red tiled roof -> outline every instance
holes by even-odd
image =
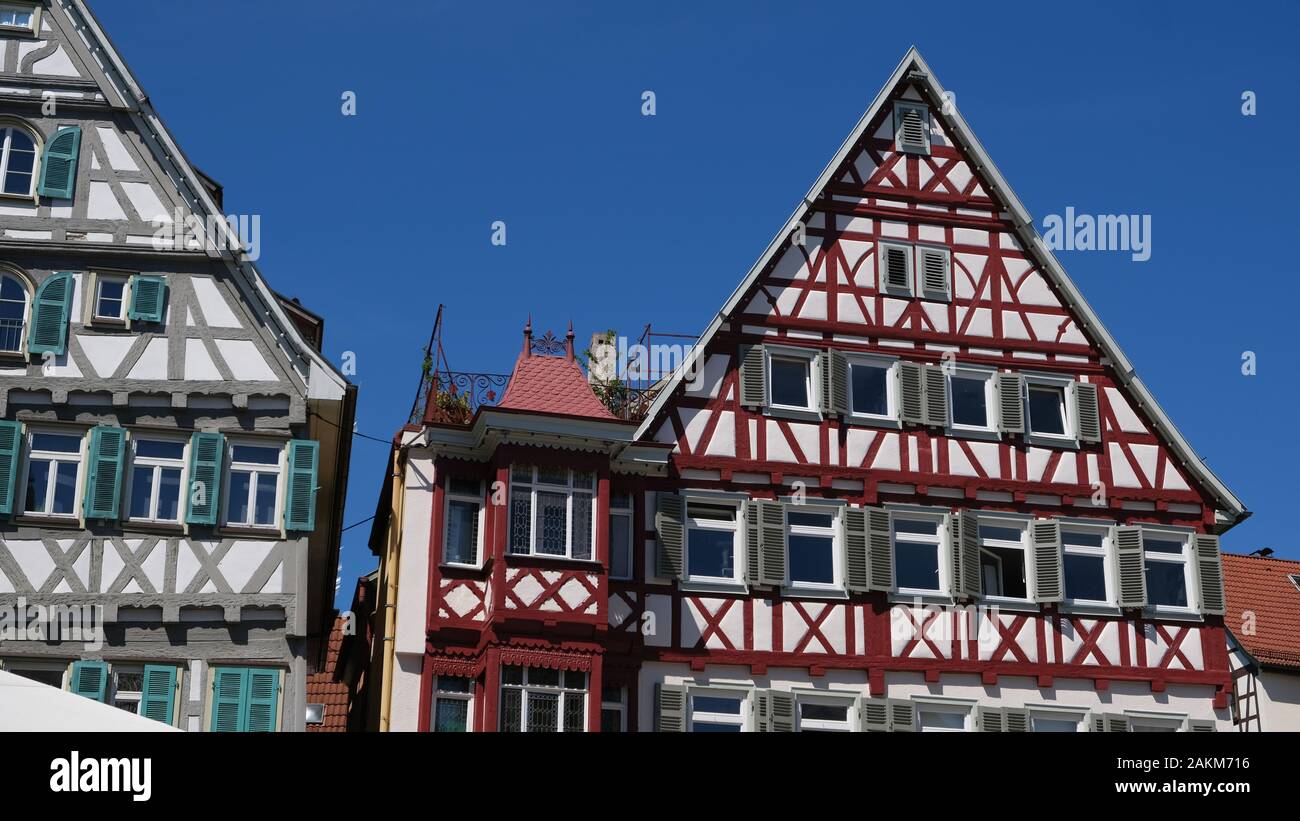
[[[583,372],[576,362],[565,356],[531,355],[521,353],[498,407],[534,412],[581,416],[610,420],[617,419],[599,400],[592,391]]]
[[[1223,562],[1228,610],[1227,624],[1235,636],[1250,654],[1263,664],[1300,668],[1300,590],[1287,576],[1300,574],[1300,561],[1228,554],[1223,554]],[[1255,614],[1254,635],[1242,635],[1242,612],[1251,611]]]
[[[325,704],[324,724],[307,724],[307,732],[346,732],[348,720],[348,687],[346,682],[334,682],[334,674],[343,638],[343,630],[347,620],[341,614],[335,620],[329,639],[325,669],[319,672],[308,675],[306,689],[306,704]]]

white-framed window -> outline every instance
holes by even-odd
[[[26,490],[24,511],[29,514],[72,518],[78,514],[76,508],[83,458],[82,448],[84,437],[82,432],[70,433],[65,430],[34,428],[29,431],[27,438]]]
[[[947,569],[944,529],[944,514],[895,509],[891,516],[892,536],[897,589],[901,593],[926,594],[941,594],[950,589],[949,573]]]
[[[817,694],[797,694],[798,732],[827,733],[853,732],[853,700],[849,698]]]
[[[972,704],[919,700],[915,700],[917,727],[920,732],[965,732],[971,730],[972,714]]]
[[[1183,715],[1137,712],[1126,711],[1124,715],[1128,716],[1130,732],[1156,733],[1163,732],[1178,732],[1184,730],[1187,720],[1187,716]]]
[[[595,473],[561,467],[514,465],[511,469],[510,515],[508,552],[517,555],[530,555],[589,560],[593,558],[593,538],[595,507]]]
[[[1072,379],[1061,377],[1025,374],[1026,399],[1025,404],[1027,438],[1051,444],[1075,440],[1075,423],[1071,400]]]
[[[585,732],[586,726],[587,673],[575,671],[563,671],[537,667],[502,666],[502,696],[500,714],[500,732]]]
[[[36,169],[38,153],[37,141],[31,132],[24,127],[14,124],[0,123],[0,193],[10,196],[28,198],[33,196],[36,184]]]
[[[39,6],[33,4],[11,3],[0,3],[0,30],[13,31],[35,34],[39,20]]]
[[[615,579],[632,579],[633,557],[633,521],[632,494],[625,492],[611,492],[610,497],[610,530],[609,576]]]
[[[605,686],[602,690],[601,717],[601,733],[620,733],[627,732],[626,718],[627,714],[627,687]]]
[[[1104,528],[1065,524],[1061,528],[1064,593],[1064,599],[1069,604],[1110,605],[1113,601],[1110,585],[1111,573],[1108,532]]]
[[[968,366],[957,366],[948,373],[951,430],[958,432],[993,433],[997,431],[996,404],[994,397],[995,370]]]
[[[168,523],[180,523],[181,517],[184,482],[186,443],[179,439],[143,435],[131,437],[131,469],[128,487],[127,511],[129,520]]]
[[[30,659],[21,658],[3,659],[2,669],[6,672],[59,689],[65,689],[65,680],[69,666],[68,661],[58,660]]]
[[[0,269],[0,353],[22,353],[26,340],[26,326],[30,296],[28,289],[23,281],[14,273]]]
[[[843,586],[842,555],[838,523],[838,508],[826,505],[803,504],[786,506],[788,558],[788,574],[791,587],[819,590],[838,589]]]
[[[769,407],[779,410],[801,411],[814,413],[818,411],[818,401],[815,387],[818,383],[817,352],[803,349],[766,347],[768,370]]]
[[[1020,600],[1029,599],[1029,572],[1026,545],[1027,523],[1021,520],[980,517],[979,524],[980,552],[982,589],[985,596]]]
[[[445,523],[443,563],[453,565],[476,566],[480,563],[482,536],[483,487],[481,481],[452,475],[447,477],[445,495]]]
[[[93,297],[91,301],[91,321],[118,323],[126,323],[129,294],[129,276],[95,272],[93,276]]]
[[[723,501],[688,499],[686,506],[685,533],[685,576],[687,581],[735,584],[741,581],[740,546],[742,534],[738,524],[738,504]]]
[[[1087,712],[1053,708],[1033,707],[1030,711],[1030,728],[1032,732],[1065,732],[1074,733],[1086,731]]]
[[[897,388],[895,370],[897,360],[868,356],[848,356],[850,413],[852,417],[865,420],[894,422],[898,419],[897,402]]]
[[[229,467],[227,473],[225,501],[226,511],[225,520],[228,525],[255,527],[272,527],[278,524],[277,513],[279,509],[283,446],[250,441],[232,440],[229,446]]]
[[[1190,553],[1191,539],[1186,532],[1158,530],[1143,528],[1144,561],[1148,605],[1154,609],[1186,610],[1196,606],[1191,591]]]
[[[114,707],[138,715],[144,687],[144,670],[142,665],[113,663],[111,667],[109,701]]]
[[[689,732],[742,732],[747,724],[745,719],[748,696],[744,691],[707,688],[694,689],[689,690]]]
[[[473,681],[467,677],[435,675],[433,679],[432,703],[430,713],[430,732],[469,732],[471,728],[470,717],[472,713]]]
[[[877,243],[877,274],[879,291],[897,296],[909,297],[913,295],[914,267],[913,269],[914,251],[911,245],[899,242],[883,241]]]

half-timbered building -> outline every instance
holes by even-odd
[[[0,1],[0,495],[0,663],[4,670],[187,730],[302,730],[306,673],[324,653],[339,546],[339,532],[355,392],[319,351],[324,322],[305,308],[271,290],[222,208],[220,186],[192,165],[83,0]]]
[[[451,383],[434,378],[424,414],[398,433],[372,544],[381,561],[375,635],[384,659],[371,725],[390,729],[504,731],[1026,731],[1210,730],[1231,727],[1219,535],[1247,515],[1244,506],[1197,458],[1033,227],[1033,222],[919,54],[912,50],[677,370],[635,415],[595,397],[568,343],[530,334],[498,401],[462,407]]]

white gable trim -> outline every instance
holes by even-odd
[[[947,113],[937,108],[931,112],[945,124],[945,130],[973,160],[975,173],[982,174],[992,187],[995,199],[1007,204],[1017,235],[1059,289],[1080,322],[1081,330],[1093,336],[1104,355],[1110,359],[1121,382],[1132,392],[1138,407],[1170,445],[1178,461],[1217,501],[1226,517],[1220,520],[1226,529],[1250,515],[1244,505],[1200,459],[1135,372],[1133,366],[1037,232],[1031,216],[1009,186],[958,110],[953,105]],[[749,291],[821,191],[827,185],[899,83],[909,76],[928,90],[932,100],[944,100],[944,90],[916,48],[911,48],[788,220],[700,337],[699,341],[652,404],[637,433],[637,439],[646,435],[697,357],[701,356],[723,323],[739,306],[740,300]]]

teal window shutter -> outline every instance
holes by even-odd
[[[91,519],[114,520],[118,518],[125,447],[125,432],[121,427],[97,426],[91,430],[89,450],[86,490],[83,502],[85,517]]]
[[[240,732],[244,730],[244,715],[247,696],[248,670],[244,668],[216,668],[215,673],[211,728],[211,732]]]
[[[144,669],[143,686],[139,710],[139,714],[147,718],[170,725],[173,721],[177,668],[163,665],[146,665]]]
[[[285,529],[293,531],[312,531],[315,526],[316,495],[319,454],[319,443],[311,440],[292,440],[289,444],[287,494],[284,513]]]
[[[128,311],[128,318],[134,321],[141,321],[159,323],[163,321],[163,317],[167,286],[165,277],[138,275],[131,279],[131,302]]]
[[[22,441],[22,423],[15,421],[0,421],[0,515],[11,515],[14,511],[16,479],[18,472]]]
[[[80,145],[82,132],[80,127],[74,126],[60,129],[47,143],[43,152],[40,182],[38,192],[40,196],[64,199],[72,199],[75,188]]]
[[[73,664],[72,673],[69,688],[72,692],[99,702],[105,702],[109,669],[107,663],[100,661],[78,661]]]
[[[37,290],[33,305],[31,329],[29,334],[28,349],[31,354],[51,353],[62,356],[66,351],[69,318],[74,285],[72,274],[60,271],[44,281]]]
[[[244,713],[246,732],[271,732],[275,731],[280,675],[279,670],[251,668],[247,670],[248,676],[247,696]]]
[[[188,524],[215,525],[218,517],[220,480],[225,448],[224,436],[217,433],[193,433],[191,440],[188,510],[186,520]]]

